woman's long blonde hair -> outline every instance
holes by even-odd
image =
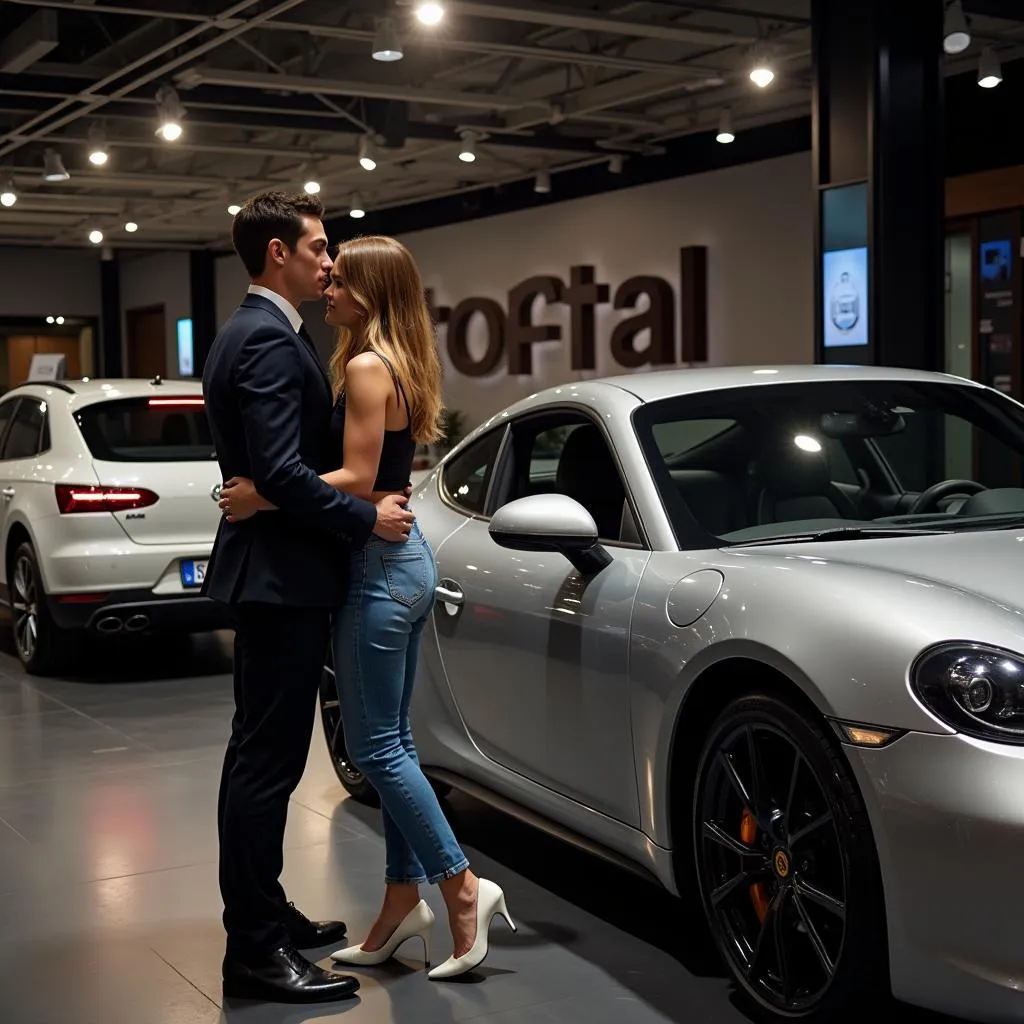
[[[347,328],[339,328],[335,350],[330,360],[330,371],[336,397],[344,389],[347,363],[363,351],[375,351],[387,358],[397,375],[408,401],[412,437],[418,443],[435,443],[442,435],[441,369],[434,328],[427,305],[421,276],[410,252],[397,240],[384,236],[365,236],[344,242],[339,247],[335,270],[352,298],[365,312],[365,326],[359,339]]]

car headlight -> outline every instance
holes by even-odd
[[[913,665],[910,675],[912,689],[926,707],[954,729],[968,735],[997,742],[1024,744],[1024,657],[1002,649],[966,643],[950,643],[925,651]]]

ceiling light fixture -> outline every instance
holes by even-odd
[[[550,173],[546,170],[542,170],[537,175],[535,180],[534,189],[535,193],[544,194],[551,193],[551,180]]]
[[[59,154],[55,149],[47,148],[44,153],[44,160],[43,179],[48,182],[56,182],[65,181],[70,178],[70,174],[66,169]]]
[[[128,233],[134,233],[138,231],[138,226],[137,222],[129,220],[124,225],[124,230]]]
[[[241,210],[241,206],[237,204],[230,204],[227,208],[228,215],[234,216],[238,214]]]
[[[985,47],[979,58],[978,82],[979,86],[986,89],[996,88],[1003,80],[1000,62],[992,47]]]
[[[165,85],[160,87],[156,95],[156,99],[158,110],[158,126],[155,133],[168,142],[177,141],[183,133],[182,122],[186,111],[180,100],[176,90],[171,85]]]
[[[386,17],[379,21],[372,48],[372,56],[374,60],[385,62],[393,62],[401,60],[404,56],[399,36],[393,18]]]
[[[472,131],[466,130],[459,133],[462,143],[459,154],[459,159],[464,162],[471,163],[476,160],[476,139],[475,135]]]
[[[376,169],[377,165],[374,140],[371,135],[366,135],[360,138],[358,159],[362,168],[368,172]]]
[[[46,317],[46,322],[51,325],[55,323],[55,317],[52,315],[50,315]]]
[[[106,164],[109,158],[103,130],[98,125],[94,125],[88,133],[89,147],[88,159],[94,166],[102,166]]]
[[[14,183],[13,178],[7,177],[3,179],[2,187],[0,187],[0,205],[6,208],[13,207],[19,198]]]
[[[624,158],[622,154],[614,154],[609,160],[608,168],[610,173],[615,174],[621,174],[624,166]]]
[[[321,186],[315,165],[310,172],[309,177],[304,184],[303,188],[306,193],[310,195],[317,195],[321,190]]]
[[[101,244],[104,237],[103,232],[97,229],[93,229],[89,234],[89,240],[92,244],[97,245]]]
[[[61,315],[56,317],[55,321],[57,325],[63,325],[65,322],[65,317]]]
[[[775,77],[774,71],[763,61],[758,61],[749,73],[750,80],[760,88],[765,88],[773,82]]]
[[[357,219],[364,218],[366,211],[359,194],[355,194],[352,198],[349,213],[350,217]]]
[[[946,7],[944,22],[943,50],[950,55],[956,55],[966,50],[971,45],[971,37],[962,6],[961,0],[955,0]]]
[[[421,2],[416,5],[415,14],[418,20],[423,24],[429,26],[436,26],[444,19],[444,9],[441,3],[437,2]]]
[[[730,108],[724,108],[721,113],[718,131],[716,137],[716,141],[722,144],[727,144],[732,143],[735,139],[735,134],[733,128]]]

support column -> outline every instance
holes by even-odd
[[[813,160],[816,211],[815,249],[816,361],[884,365],[926,369],[943,368],[944,190],[942,163],[943,88],[942,67],[943,0],[918,0],[910,4],[881,0],[812,0],[814,69]]]
[[[190,264],[190,282],[193,349],[193,375],[198,378],[202,376],[207,356],[218,329],[216,311],[215,254],[210,250],[193,250],[189,252]]]
[[[123,373],[120,285],[120,269],[117,251],[109,248],[104,248],[101,254],[100,271],[101,315],[101,333],[98,364],[100,375],[109,378],[121,377]]]

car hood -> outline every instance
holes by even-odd
[[[1024,609],[1024,574],[1021,569],[1024,558],[1024,526],[1015,528],[937,535],[803,543],[774,547],[775,554],[785,553],[789,557],[806,558],[866,568],[909,577],[961,591],[992,602],[1003,608],[1018,610]]]

